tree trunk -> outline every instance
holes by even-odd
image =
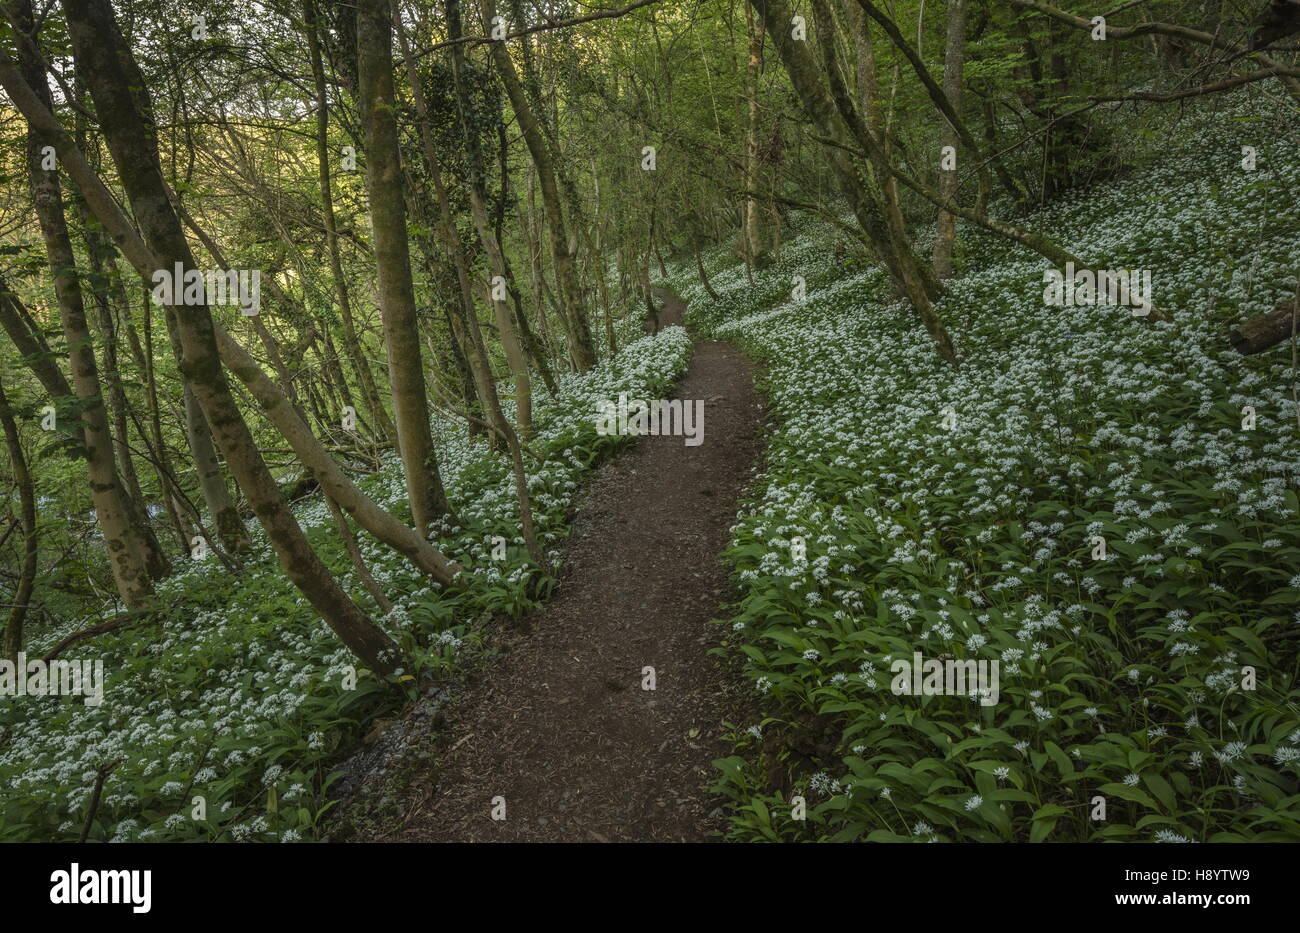
[[[485,165],[477,129],[473,123],[472,105],[463,76],[464,62],[463,45],[454,45],[451,51],[453,79],[469,175],[468,192],[472,222],[487,255],[489,270],[506,286],[509,282],[505,259],[495,233],[490,225],[485,203],[486,193],[484,177]],[[488,283],[487,299],[493,310],[499,337],[514,381],[516,408],[516,421],[520,435],[525,438],[532,435],[531,386],[526,363],[511,315],[509,292],[501,293],[495,283]],[[411,77],[417,112],[421,116],[422,127],[428,124],[420,80],[409,53],[406,59]]]
[[[354,534],[338,504],[333,498],[325,494],[325,501],[341,537],[354,569],[365,588],[375,600],[379,608],[386,614],[392,611],[393,605],[370,571],[357,544]]]
[[[12,596],[12,603],[5,628],[2,647],[3,657],[16,664],[18,653],[23,649],[23,629],[37,573],[38,541],[34,487],[22,446],[16,423],[2,384],[0,384],[0,419],[10,460],[14,483],[18,488],[20,499],[20,519],[23,538],[23,560]]]
[[[468,411],[483,414],[473,371],[468,359],[468,350],[463,344],[458,328],[453,321],[453,310],[449,303],[443,303],[443,310],[448,330],[448,343],[459,379],[461,396]],[[468,427],[469,438],[474,438],[482,432],[481,426],[471,420]]]
[[[749,263],[756,268],[764,268],[769,262],[761,226],[761,207],[757,195],[759,188],[759,130],[758,79],[763,41],[763,26],[757,21],[752,6],[746,5],[746,28],[748,51],[745,78],[745,92],[747,103],[744,174],[745,199],[743,203],[744,219],[744,239]]]
[[[943,81],[943,90],[954,111],[960,112],[962,100],[966,23],[965,0],[949,0],[949,12]],[[942,280],[952,277],[953,272],[952,260],[956,233],[955,216],[945,210],[940,209],[937,217],[933,261],[936,276]],[[951,169],[943,169],[941,164],[939,191],[946,200],[955,200],[958,186],[958,176],[955,163]],[[955,154],[959,141],[957,131],[945,120],[940,127],[940,147],[950,147]]]
[[[334,210],[328,141],[329,114],[328,97],[319,39],[317,0],[304,0],[303,6],[306,35],[316,97],[317,119],[316,142],[323,217],[332,278],[337,293],[345,349],[381,443],[396,438],[396,432],[379,392],[355,326],[348,283],[343,271]]]
[[[528,178],[528,199],[527,218],[523,214],[523,204],[520,205],[521,226],[523,227],[529,259],[531,286],[533,303],[537,311],[539,328],[542,345],[549,350],[551,346],[551,332],[546,310],[546,304],[549,297],[548,286],[543,268],[540,224],[536,207],[536,171],[530,167]]]
[[[1287,298],[1274,311],[1250,318],[1233,328],[1230,334],[1230,343],[1233,348],[1243,355],[1258,354],[1292,338],[1297,324],[1296,320],[1298,312],[1297,301]]]
[[[383,325],[398,442],[414,526],[424,535],[433,521],[450,513],[434,452],[424,379],[411,268],[397,128],[392,55],[392,14],[389,0],[358,0],[357,37],[360,104],[367,148],[366,168]]]
[[[607,273],[607,264],[604,247],[604,231],[605,225],[603,219],[597,222],[596,248],[592,254],[593,264],[593,272],[596,278],[603,314],[607,343],[611,357],[617,356],[618,350],[613,321],[612,300],[608,290]],[[599,197],[599,189],[597,184],[596,190],[597,200]]]
[[[196,304],[176,315],[182,355],[177,363],[186,382],[192,387],[215,439],[268,535],[286,574],[354,654],[380,676],[389,675],[405,663],[396,644],[353,603],[315,553],[285,503],[233,399],[222,370],[213,324],[206,305]],[[117,170],[147,248],[158,267],[192,269],[196,266],[179,220],[168,197],[159,162],[156,133],[143,76],[121,34],[107,0],[63,0],[77,69],[84,75]],[[66,167],[76,150],[64,136],[61,155]],[[93,210],[106,192],[82,189]],[[18,104],[23,97],[20,89],[4,82],[11,98]],[[40,115],[34,107],[27,114],[29,121]],[[0,80],[7,76],[0,66]]]
[[[211,433],[193,391],[187,385],[183,391],[187,436],[204,500],[223,548],[233,554],[238,554],[251,547],[251,541],[236,508],[231,500],[212,440]]]
[[[117,278],[113,262],[116,253],[80,197],[76,196],[81,222],[81,230],[89,267],[88,279],[97,314],[97,324],[103,349],[103,376],[108,392],[108,400],[113,423],[113,438],[119,472],[128,495],[142,511],[145,506],[145,499],[129,448],[128,417],[129,403],[122,384],[117,348],[118,330],[113,313],[114,303],[128,308],[125,292]],[[145,524],[145,532],[152,537],[152,528]]]
[[[692,234],[692,248],[699,278],[707,293],[713,301],[720,301],[721,297],[713,288],[709,279],[702,261],[699,239],[698,235]]]
[[[571,250],[556,178],[556,170],[541,124],[522,86],[506,44],[502,42],[491,42],[489,48],[536,169],[549,233],[552,259],[571,356],[578,370],[583,373],[596,363],[596,356],[581,296],[575,260]],[[492,0],[481,0],[483,22],[490,25],[492,17],[496,15]],[[449,0],[448,10],[457,5],[456,0]]]
[[[146,296],[144,324],[144,346],[138,348],[133,340],[131,345],[139,354],[138,361],[144,375],[148,405],[149,437],[141,435],[146,447],[152,442],[153,465],[158,476],[160,495],[172,526],[177,536],[178,544],[182,555],[189,553],[193,530],[182,519],[182,513],[177,507],[177,497],[167,448],[163,437],[152,331],[152,314]]]
[[[918,260],[897,218],[890,216],[876,189],[866,183],[853,159],[842,145],[832,144],[826,150],[840,188],[846,198],[875,257],[882,261],[934,340],[940,356],[951,364],[957,361],[956,353],[931,301],[941,292],[933,273]],[[868,148],[879,178],[888,177],[888,167],[878,144],[847,95],[836,61],[828,55],[825,69],[819,67],[804,43],[793,39],[789,33],[790,9],[784,0],[750,0],[763,17],[803,106],[823,137],[837,144],[845,135],[841,128],[847,125],[859,142]],[[824,43],[833,38],[832,23],[824,16],[819,16],[824,27],[818,32]],[[821,84],[822,71],[830,72],[832,93]],[[822,0],[813,5],[821,15],[827,8]]]
[[[36,128],[28,127],[27,154],[30,188],[51,270],[71,366],[73,390],[81,403],[81,420],[91,496],[119,595],[129,608],[138,608],[153,592],[150,565],[160,568],[167,564],[162,555],[151,553],[156,543],[148,539],[122,485],[115,462],[113,442],[103,398],[77,267],[67,226],[57,169],[43,168],[44,148],[51,144]],[[18,41],[19,67],[41,104],[52,106],[43,66],[36,52],[31,0],[18,0],[14,5],[19,26],[31,41]]]

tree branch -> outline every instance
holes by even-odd
[[[555,21],[548,18],[545,22],[508,34],[499,40],[484,36],[464,36],[438,43],[418,52],[413,53],[411,58],[418,59],[438,50],[464,44],[472,44],[476,45],[500,41],[507,41],[537,33],[562,29],[588,22],[610,18],[618,18],[638,9],[662,2],[662,0],[638,0],[626,6],[618,9],[601,11],[567,20]]]

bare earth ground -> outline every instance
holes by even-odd
[[[727,584],[721,557],[741,494],[761,449],[762,399],[753,387],[750,362],[727,343],[699,342],[675,398],[705,400],[704,442],[688,448],[681,437],[643,437],[599,470],[579,504],[559,586],[552,600],[507,641],[506,650],[444,708],[416,710],[399,729],[404,753],[421,759],[405,787],[383,800],[388,814],[357,818],[358,806],[345,801],[342,838],[395,841],[701,841],[716,837],[725,827],[717,801],[707,791],[714,778],[710,761],[727,753],[723,721],[737,722],[745,705],[739,682],[710,651],[727,633],[708,621],[719,616]],[[662,301],[660,327],[681,323],[685,305],[665,289],[653,290]],[[643,670],[654,667],[657,689],[643,690]],[[493,799],[504,798],[506,819],[493,820]],[[414,749],[430,738],[437,728],[437,751]]]

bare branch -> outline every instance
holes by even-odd
[[[572,19],[557,21],[547,18],[546,21],[506,35],[503,39],[497,40],[484,36],[464,36],[435,44],[411,55],[413,59],[421,58],[435,51],[457,45],[468,44],[478,45],[498,41],[507,41],[536,33],[563,29],[584,23],[603,19],[620,17],[639,9],[661,2],[663,0],[638,0],[626,6],[618,9],[601,11]]]
[[[1274,77],[1287,76],[1300,78],[1300,67],[1280,66],[1260,69],[1246,74],[1238,75],[1220,81],[1170,93],[1138,92],[1127,95],[1101,96],[1092,96],[1088,99],[1098,102],[1125,101],[1144,101],[1167,102],[1229,90],[1249,83]]]

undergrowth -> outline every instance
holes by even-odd
[[[776,265],[748,278],[733,256],[716,250],[706,260],[721,301],[712,302],[686,262],[671,279],[699,332],[730,340],[763,362],[774,426],[764,471],[736,526],[727,557],[742,595],[726,620],[767,716],[735,727],[735,753],[716,763],[736,840],[1009,841],[1300,841],[1300,693],[1295,682],[1300,630],[1300,449],[1294,373],[1285,347],[1248,359],[1228,348],[1226,327],[1294,295],[1300,242],[1300,168],[1291,127],[1252,117],[1248,102],[1232,113],[1188,122],[1171,154],[1140,172],[1052,205],[1021,220],[1108,269],[1152,269],[1156,306],[1174,313],[1174,324],[1146,321],[1119,307],[1047,307],[1043,299],[1045,259],[964,226],[959,271],[938,307],[962,359],[959,369],[942,363],[925,331],[872,266],[837,257],[835,230],[799,217]],[[992,706],[964,696],[896,696],[892,664],[924,656],[1000,663],[1000,696]],[[1246,142],[1261,153],[1255,172],[1239,164]],[[799,277],[808,285],[804,301],[790,297]]]

